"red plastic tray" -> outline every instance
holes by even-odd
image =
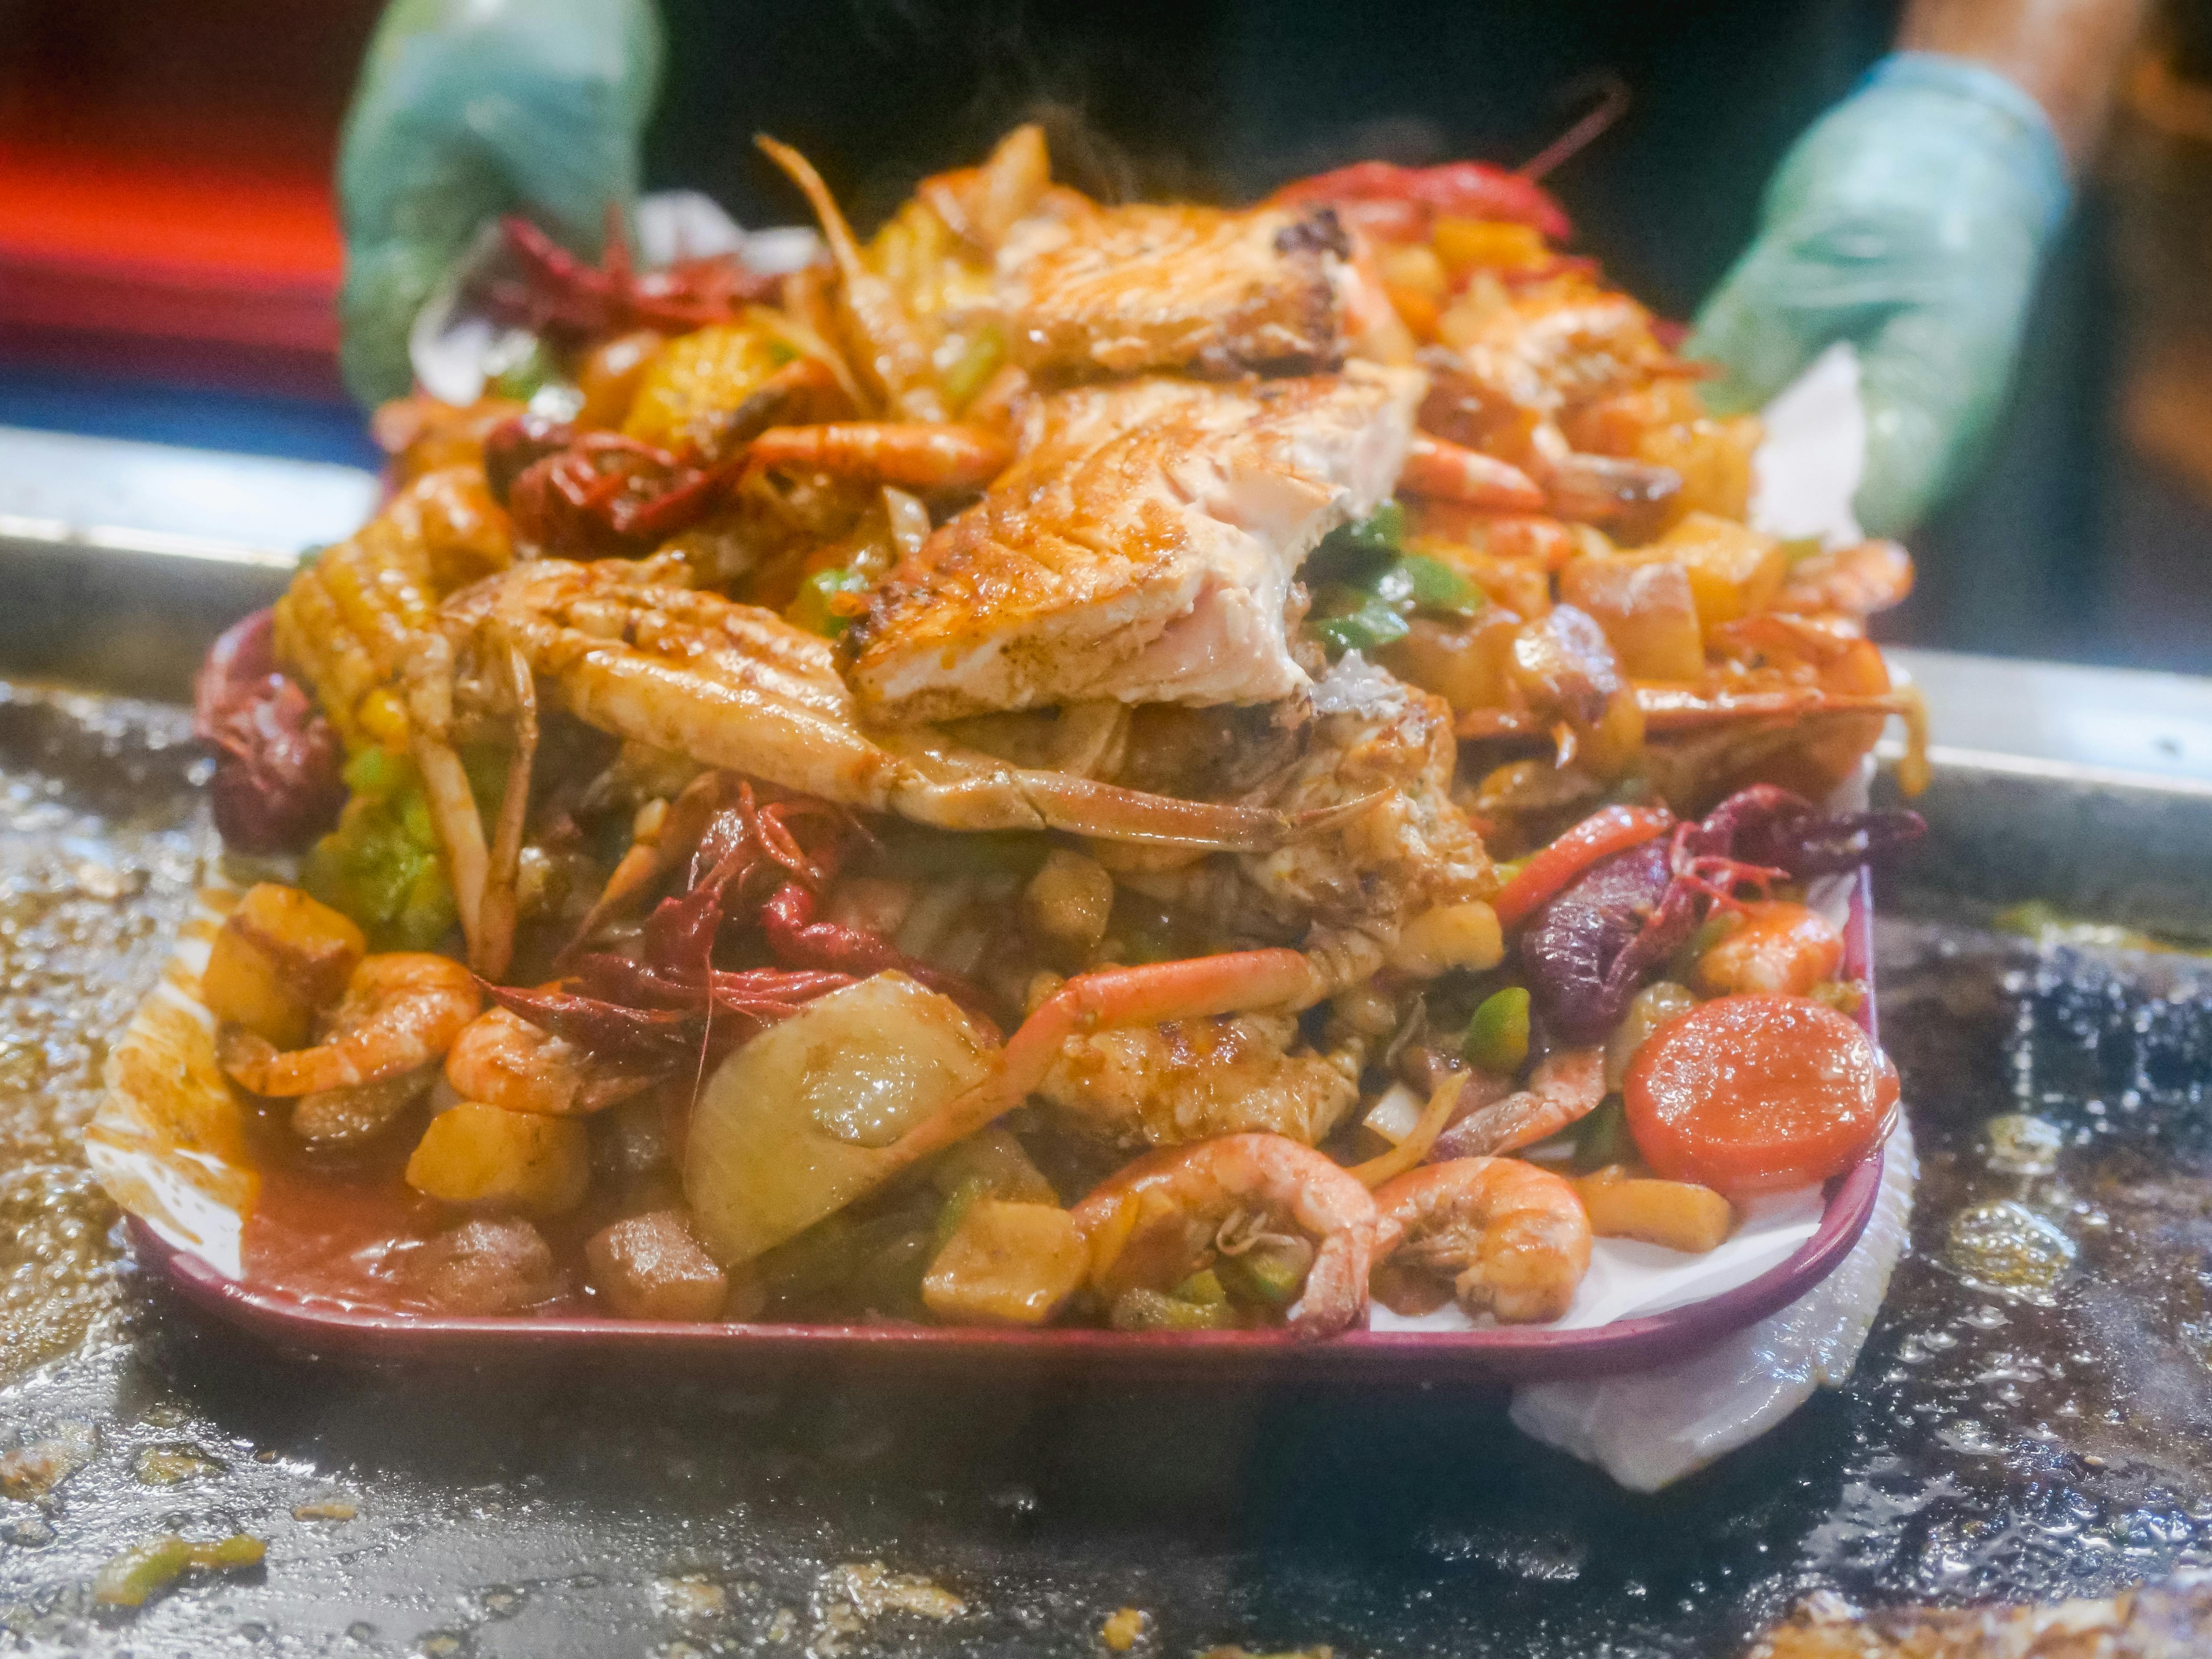
[[[1690,1304],[1601,1326],[1566,1330],[1505,1327],[1468,1331],[1358,1331],[1314,1342],[1275,1331],[1133,1334],[1086,1328],[994,1330],[915,1326],[665,1322],[577,1316],[477,1318],[351,1310],[233,1281],[202,1259],[172,1246],[134,1218],[130,1224],[141,1259],[161,1268],[184,1297],[223,1320],[285,1346],[356,1361],[500,1361],[684,1360],[734,1373],[765,1374],[831,1367],[903,1374],[963,1373],[978,1376],[1078,1371],[1132,1379],[1249,1380],[1280,1375],[1314,1379],[1404,1376],[1462,1381],[1523,1381],[1620,1371],[1684,1356],[1791,1304],[1838,1267],[1860,1237],[1879,1194],[1884,1156],[1879,1149],[1830,1185],[1822,1218],[1813,1235],[1784,1261],[1742,1285]],[[1870,882],[1862,871],[1852,892],[1846,935],[1846,971],[1872,984]],[[1872,996],[1861,1018],[1875,1033]]]

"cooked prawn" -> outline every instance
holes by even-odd
[[[753,441],[748,451],[749,466],[807,470],[920,489],[952,489],[982,486],[1004,470],[1012,458],[1012,445],[990,428],[961,423],[916,422],[849,422],[773,428]]]
[[[1547,1056],[1535,1067],[1528,1086],[1491,1105],[1477,1108],[1448,1128],[1437,1140],[1434,1155],[1437,1159],[1457,1159],[1516,1151],[1553,1135],[1595,1109],[1605,1095],[1603,1049],[1593,1048],[1561,1050]]]
[[[582,1048],[523,1019],[503,1007],[495,1006],[474,1018],[458,1035],[446,1057],[445,1079],[461,1097],[514,1111],[555,1117],[592,1114],[640,1093],[659,1080],[659,1073],[621,1069],[594,1060]]]
[[[1108,1302],[1132,1289],[1162,1289],[1176,1285],[1219,1251],[1233,1252],[1289,1229],[1316,1249],[1289,1325],[1307,1338],[1326,1337],[1364,1321],[1368,1304],[1368,1279],[1374,1261],[1395,1243],[1395,1226],[1381,1219],[1374,1200],[1355,1178],[1322,1153],[1279,1135],[1255,1133],[1227,1136],[1147,1154],[1110,1176],[1075,1206],[1072,1215],[1093,1250],[1093,1284]]]
[[[1565,1315],[1589,1264],[1592,1235],[1588,1216],[1574,1188],[1561,1177],[1519,1159],[1472,1156],[1427,1165],[1395,1177],[1374,1194],[1377,1211],[1398,1239],[1380,1266],[1382,1295],[1395,1273],[1409,1270],[1449,1278],[1462,1308],[1507,1323],[1553,1322]]]
[[[1543,512],[1547,501],[1543,489],[1520,468],[1480,452],[1425,434],[1417,434],[1412,441],[1399,481],[1400,489],[1412,494],[1439,498],[1497,513],[1525,514]]]
[[[220,1047],[222,1063],[230,1076],[252,1092],[269,1097],[291,1097],[374,1082],[426,1066],[443,1056],[482,1005],[477,979],[465,965],[432,952],[397,952],[367,956],[356,966],[320,1043],[286,1052],[250,1032],[226,1027]]]

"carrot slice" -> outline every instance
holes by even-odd
[[[1522,921],[1598,860],[1638,845],[1664,832],[1673,824],[1672,816],[1662,809],[1613,805],[1595,812],[1528,858],[1492,902],[1500,926],[1510,928]]]
[[[1775,994],[1747,994],[1717,998],[1667,1024],[1639,1048],[1625,1079],[1626,1115],[1637,1147],[1660,1176],[1708,1185],[1731,1197],[1811,1184],[1847,1170],[1881,1141],[1895,1118],[1899,1092],[1895,1067],[1856,1024],[1829,1007],[1807,999]]]

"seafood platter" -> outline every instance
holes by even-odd
[[[1559,1383],[1667,1364],[1778,1317],[1849,1364],[1894,1261],[1912,1176],[1896,1075],[1873,1031],[1865,870],[1905,852],[1919,819],[1866,806],[1869,757],[1892,717],[1918,718],[1865,629],[1911,581],[1903,550],[1850,532],[1783,534],[1762,509],[1763,423],[1706,415],[1676,332],[1560,246],[1566,221],[1535,185],[1481,166],[1358,166],[1299,182],[1253,208],[1099,204],[1055,181],[1042,134],[1019,128],[976,166],[930,178],[865,242],[799,153],[763,141],[814,209],[820,233],[634,264],[619,224],[594,265],[510,219],[445,295],[484,349],[375,417],[390,465],[382,506],[216,644],[195,689],[226,853],[163,977],[116,1047],[88,1157],[178,1287],[223,1317],[325,1352],[686,1352],[745,1364],[1042,1365],[1207,1376],[1398,1371]]]

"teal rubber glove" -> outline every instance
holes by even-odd
[[[1794,147],[1767,187],[1759,235],[1702,310],[1686,353],[1717,362],[1725,373],[1705,388],[1708,404],[1722,414],[1756,410],[1794,380],[1821,349],[1850,340],[1859,355],[1868,452],[1855,512],[1870,534],[1901,534],[1929,512],[1977,461],[2000,412],[2044,252],[2069,204],[2063,155],[2047,117],[2030,95],[1995,71],[1966,58],[1904,52],[1883,59],[1856,93],[1822,118]]]
[[[341,308],[343,371],[356,396],[370,404],[408,392],[407,333],[426,296],[489,216],[520,209],[577,251],[596,253],[610,202],[629,211],[639,192],[640,141],[658,88],[663,40],[653,0],[392,0],[377,27],[344,127],[337,174],[347,256]]]

